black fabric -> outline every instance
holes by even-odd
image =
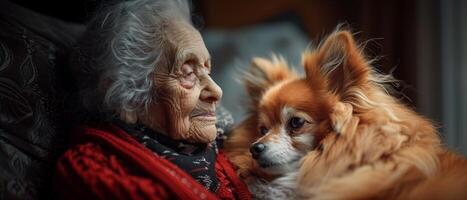
[[[67,129],[67,119],[64,112],[68,88],[66,80],[67,56],[69,48],[76,38],[80,31],[80,27],[38,14],[5,1],[0,0],[0,199],[37,199],[41,197],[46,199],[56,159],[63,152],[59,151],[64,148]]]
[[[123,129],[146,147],[158,155],[166,159],[175,164],[193,177],[197,181],[203,185],[212,192],[216,192],[219,184],[215,172],[215,165],[217,148],[215,143],[207,144],[195,144],[174,140],[164,134],[156,132],[140,124],[127,124],[120,120],[115,120],[115,124]]]

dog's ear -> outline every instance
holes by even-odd
[[[245,74],[243,82],[249,95],[253,105],[257,106],[263,94],[268,88],[277,83],[281,81],[297,77],[297,75],[294,71],[290,69],[288,65],[284,59],[280,57],[272,56],[274,57],[270,60],[263,58],[253,58],[251,64],[251,68]]]
[[[330,115],[331,124],[333,129],[336,134],[340,134],[343,133],[346,126],[352,118],[352,114],[353,110],[352,106],[348,103],[337,102],[334,106],[332,111]]]
[[[370,67],[362,52],[358,47],[351,33],[347,31],[337,31],[332,34],[320,45],[316,51],[310,52],[306,52],[303,57],[303,62],[307,76],[307,79],[316,87],[322,87],[319,89],[325,89],[334,93],[340,96],[345,95],[349,88],[368,83]]]

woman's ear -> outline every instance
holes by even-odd
[[[318,85],[327,90],[339,95],[346,93],[349,88],[367,83],[369,78],[370,68],[368,61],[364,57],[362,52],[358,47],[352,35],[349,31],[337,31],[332,34],[314,51],[305,53],[303,59],[304,67],[307,75],[307,79],[311,81],[314,86]]]
[[[290,69],[288,65],[284,59],[280,57],[273,56],[272,61],[264,58],[253,58],[252,60],[250,69],[244,75],[243,83],[249,95],[252,102],[253,106],[257,106],[263,94],[268,88],[281,81],[297,77],[296,73]]]
[[[137,115],[135,111],[127,111],[123,109],[122,109],[120,113],[120,119],[125,122],[129,124],[135,124],[138,120],[138,119]]]

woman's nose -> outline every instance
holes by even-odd
[[[201,92],[201,100],[206,101],[210,103],[216,102],[220,100],[222,96],[222,90],[210,77],[205,87]]]

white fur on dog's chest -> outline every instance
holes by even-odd
[[[290,173],[287,175],[270,182],[261,179],[257,179],[247,184],[249,189],[252,194],[254,199],[262,200],[269,199],[276,199],[280,200],[287,199],[295,199],[295,189],[296,173]]]
[[[276,199],[280,200],[285,199],[294,199],[293,190],[292,188],[288,188],[278,184],[271,183],[265,182],[258,180],[253,183],[249,184],[248,183],[248,187],[253,196],[254,199],[262,200],[265,199]]]

